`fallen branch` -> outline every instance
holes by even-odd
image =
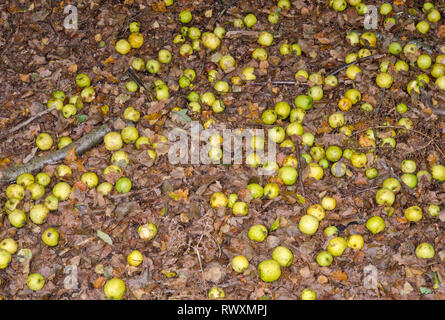
[[[376,114],[378,114],[383,103],[384,98],[386,91],[385,87],[384,89],[383,87],[381,90],[380,100],[379,98],[379,103],[375,111]]]
[[[0,139],[2,139],[13,133],[17,131],[23,127],[30,123],[36,119],[56,109],[56,107],[52,107],[50,108],[45,110],[39,113],[25,121],[16,126],[5,133],[1,135],[0,134]]]
[[[307,198],[313,203],[315,202],[307,195],[306,194],[302,177],[301,170],[301,163],[302,165],[301,159],[299,143],[298,141],[295,141],[295,145],[297,153],[297,158],[298,164],[297,168],[298,172],[298,176],[301,189],[301,191],[303,198]]]
[[[102,141],[104,136],[112,130],[106,125],[97,128],[86,134],[76,141],[61,149],[31,160],[30,162],[23,164],[7,168],[0,172],[0,183],[10,182],[15,180],[20,175],[24,173],[29,173],[41,170],[45,166],[59,161],[65,159],[69,152],[75,148],[75,154],[79,156],[87,151]]]
[[[373,55],[361,58],[354,61],[350,63],[344,65],[332,72],[327,75],[326,76],[334,75],[343,70],[349,67],[349,66],[357,64],[366,60],[374,58],[376,59],[386,56],[382,54],[378,55]]]

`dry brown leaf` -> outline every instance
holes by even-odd
[[[340,270],[338,270],[331,273],[331,277],[338,281],[348,281],[348,278],[345,272]]]

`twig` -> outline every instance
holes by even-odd
[[[0,134],[0,139],[2,139],[7,136],[20,129],[33,121],[38,118],[56,109],[56,107],[54,106],[39,113],[34,116],[23,122],[11,129],[7,132],[1,135]]]
[[[349,67],[349,66],[357,64],[366,60],[374,58],[377,59],[382,57],[386,55],[381,54],[379,55],[373,55],[361,58],[354,61],[350,63],[344,65],[332,72],[327,75],[327,76],[334,75],[343,70]]]
[[[379,103],[375,111],[375,112],[377,115],[383,103],[384,97],[386,92],[386,88],[382,88],[380,98]]]
[[[201,258],[198,247],[204,235],[205,234],[201,234],[201,236],[199,240],[198,241],[197,245],[193,247],[194,250],[197,256],[200,267],[202,278],[205,285],[206,290],[208,289],[207,282],[206,282],[204,273],[202,263]]]
[[[132,79],[138,84],[138,86],[142,87],[147,90],[147,87],[145,85],[139,78],[134,71],[132,67],[128,67],[130,68],[127,71],[127,72]]]
[[[295,145],[297,153],[298,166],[297,166],[299,181],[301,189],[302,194],[304,198],[308,198],[313,204],[315,202],[308,196],[306,194],[302,177],[301,172],[301,162],[300,149],[298,141],[296,141]]]
[[[235,4],[238,0],[232,0],[228,5],[224,5],[225,7],[219,14],[215,20],[215,23],[220,21],[218,20],[224,15],[227,10]]]
[[[69,152],[70,152],[74,149],[76,155],[81,155],[102,141],[104,136],[112,130],[106,125],[97,128],[86,134],[76,141],[61,149],[33,159],[27,163],[7,168],[0,172],[0,183],[13,181],[21,174],[34,172],[42,169],[46,165],[65,159]]]

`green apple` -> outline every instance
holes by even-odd
[[[72,176],[72,172],[71,168],[68,165],[62,164],[56,167],[54,172],[55,176],[59,179],[66,179],[71,177]]]
[[[33,183],[34,183],[35,179],[33,175],[29,173],[23,173],[17,177],[16,183],[26,188],[28,186]]]
[[[249,228],[248,235],[249,239],[253,241],[260,242],[264,241],[266,238],[268,234],[268,232],[267,228],[263,225],[258,224]]]
[[[300,95],[296,97],[294,103],[297,108],[300,108],[304,110],[308,110],[312,108],[312,101],[313,101],[312,97],[311,97],[307,95]]]
[[[275,281],[279,279],[281,275],[281,271],[280,266],[278,262],[274,260],[263,260],[258,266],[258,271],[260,279],[265,282],[271,282]]]
[[[220,45],[220,40],[214,33],[208,32],[204,32],[202,35],[202,44],[207,48],[211,50],[216,50]]]
[[[332,254],[327,251],[322,251],[317,255],[316,259],[317,263],[322,267],[327,267],[331,265],[333,261],[333,257]]]
[[[301,300],[316,300],[316,298],[317,296],[315,291],[310,289],[305,288],[302,292],[301,296]]]
[[[72,143],[72,139],[69,137],[61,137],[59,141],[57,146],[59,150],[60,149],[61,149],[71,144]]]
[[[437,164],[438,165],[433,165],[431,168],[431,174],[433,178],[440,181],[440,182],[445,181],[445,166]]]
[[[54,211],[58,209],[58,199],[55,195],[51,194],[52,195],[49,195],[45,198],[44,203],[45,207],[47,207],[50,211]]]
[[[137,71],[141,71],[143,70],[145,66],[145,62],[142,58],[138,57],[136,58],[134,58],[131,65],[133,69],[135,69]]]
[[[128,42],[132,48],[139,48],[143,45],[144,41],[144,39],[141,33],[137,32],[131,32],[129,36],[127,40],[128,40]]]
[[[274,38],[272,34],[266,31],[261,31],[259,35],[257,41],[260,45],[267,47],[271,45],[273,42]]]
[[[433,8],[433,10],[432,8],[428,14],[427,13],[427,18],[430,22],[435,23],[439,22],[440,18],[441,20],[441,15],[439,11],[437,9]]]
[[[382,205],[388,206],[392,206],[395,200],[395,196],[393,192],[390,189],[382,188],[376,192],[376,200],[377,204]]]
[[[273,12],[270,13],[268,17],[268,21],[273,24],[277,24],[279,20],[279,15],[278,13],[273,11]]]
[[[142,254],[139,250],[133,250],[127,257],[127,261],[130,266],[138,267],[136,266],[138,266],[142,263],[144,258]]]
[[[400,182],[396,179],[392,177],[391,177],[389,178],[388,178],[383,181],[382,188],[385,188],[390,190],[394,193],[400,192],[401,186]]]
[[[343,126],[345,121],[344,116],[342,113],[338,112],[331,114],[328,119],[328,122],[332,129],[333,128],[337,128]]]
[[[42,241],[47,245],[52,247],[53,246],[57,246],[59,242],[59,232],[55,229],[51,227],[45,230],[42,235]]]
[[[75,78],[75,83],[76,81],[77,86],[81,88],[88,87],[90,86],[91,82],[90,78],[85,74],[83,73],[78,73]]]
[[[376,83],[380,88],[387,89],[391,87],[393,82],[393,78],[390,74],[382,72],[378,74],[376,78]]]
[[[348,247],[358,250],[360,250],[364,245],[364,240],[362,236],[358,234],[352,234],[348,239],[348,243],[347,241]]]
[[[367,220],[366,226],[369,231],[374,234],[375,234],[379,233],[385,229],[386,225],[385,221],[379,216],[373,216]]]
[[[47,133],[41,133],[37,135],[35,142],[36,142],[36,146],[41,150],[45,151],[51,149],[51,148],[53,144],[53,140],[51,136]]]
[[[338,234],[338,230],[337,227],[333,226],[328,226],[330,227],[325,228],[324,233],[326,237],[330,237],[330,236]]]
[[[179,18],[181,22],[185,24],[190,22],[192,19],[192,13],[190,11],[186,10],[179,12]]]
[[[56,196],[59,201],[66,201],[69,197],[71,193],[71,187],[68,183],[64,182],[59,182],[54,186],[52,191],[54,196]]]
[[[145,66],[148,72],[152,74],[155,74],[159,72],[161,67],[160,62],[156,60],[152,59],[151,59],[147,61]]]
[[[62,109],[64,105],[62,101],[58,99],[54,98],[50,98],[47,102],[47,109],[55,107],[58,111],[62,110]]]
[[[47,173],[41,172],[42,173],[38,173],[35,177],[35,182],[45,187],[48,186],[51,181],[51,179],[49,175]]]
[[[11,253],[7,251],[4,249],[0,248],[0,270],[3,269],[7,268],[12,259],[11,257]]]
[[[350,160],[352,165],[357,168],[363,168],[367,163],[367,158],[366,154],[358,152],[354,152],[352,155]]]
[[[247,186],[247,187],[250,191],[254,199],[263,197],[264,192],[263,187],[260,185],[256,183],[252,183]]]
[[[234,271],[238,273],[243,273],[249,266],[249,262],[245,256],[241,255],[238,255],[233,258],[232,259],[231,264]]]
[[[284,140],[286,135],[285,130],[281,127],[274,127],[268,130],[268,138],[271,141],[278,143],[280,143]]]
[[[333,210],[336,208],[336,199],[332,197],[328,196],[324,196],[321,201],[321,205],[324,210],[332,211]]]
[[[80,95],[83,101],[86,102],[90,103],[91,102],[95,99],[95,95],[96,95],[95,91],[93,87],[86,87],[81,91]]]
[[[282,267],[289,267],[292,263],[294,257],[292,251],[287,248],[283,246],[278,246],[273,250],[272,255],[273,260],[275,260]]]
[[[44,223],[49,212],[49,209],[45,206],[41,204],[37,204],[32,207],[29,213],[29,216],[32,222],[39,225]]]
[[[130,179],[126,177],[120,177],[116,182],[115,187],[118,192],[122,194],[129,193],[132,187],[132,183]]]
[[[318,219],[311,215],[303,215],[300,220],[298,226],[300,231],[304,234],[308,235],[312,235],[317,231],[319,226],[319,222]]]
[[[246,27],[250,28],[251,27],[257,23],[257,19],[255,15],[251,13],[245,16],[243,21]]]
[[[295,168],[287,166],[283,166],[285,167],[281,167],[278,171],[278,176],[285,185],[291,185],[295,184],[296,180],[298,176],[298,172]]]
[[[440,209],[441,211],[440,206],[432,204],[430,204],[428,208],[428,212],[431,216],[435,217],[435,216],[439,215]]]
[[[215,28],[213,32],[219,39],[223,39],[223,38],[226,33],[226,29],[220,26],[219,26],[215,27]]]
[[[333,0],[332,3],[332,8],[336,11],[342,11],[346,9],[347,7],[347,2],[344,0]]]
[[[8,219],[11,225],[17,228],[20,228],[24,226],[27,220],[26,215],[23,210],[17,209],[15,209],[11,211],[8,216]]]
[[[10,184],[6,189],[6,190],[5,194],[8,199],[16,199],[21,200],[23,199],[25,194],[25,190],[24,187],[18,184]]]
[[[246,216],[248,213],[248,206],[246,203],[241,201],[238,201],[234,203],[232,207],[232,211],[235,216]]]
[[[148,241],[153,239],[157,234],[157,228],[153,223],[149,222],[149,223],[142,225],[139,226],[137,230],[139,237],[143,240]]]
[[[319,221],[321,221],[324,219],[325,215],[325,211],[321,205],[319,204],[313,204],[306,209],[306,214],[313,216]]]
[[[215,82],[214,87],[215,90],[220,93],[227,93],[230,89],[229,84],[225,81],[224,81],[219,80]]]
[[[119,278],[114,278],[107,281],[104,286],[104,292],[107,299],[112,300],[122,300],[125,293],[126,288],[125,284],[123,280]]]
[[[387,3],[384,3],[380,6],[379,11],[381,15],[387,15],[391,13],[392,9],[393,9],[391,4]]]
[[[18,248],[18,244],[17,243],[14,239],[10,238],[5,238],[7,239],[3,239],[0,243],[0,249],[6,250],[8,252],[12,255],[16,253]]]
[[[172,58],[172,56],[171,52],[166,49],[161,49],[158,53],[158,58],[159,62],[166,64],[170,62]]]
[[[404,215],[407,220],[411,222],[417,222],[421,220],[422,218],[422,209],[418,206],[411,206],[404,211]]]
[[[126,83],[126,89],[130,92],[136,92],[139,88],[139,87],[135,81],[130,81]]]
[[[113,185],[111,183],[107,182],[103,182],[97,186],[97,191],[103,195],[107,195],[112,191]]]
[[[339,146],[333,145],[331,146],[329,146],[326,150],[326,157],[329,161],[334,162],[336,162],[340,160],[342,156],[343,152],[341,148]]]
[[[17,208],[17,207],[20,203],[21,200],[14,198],[9,198],[5,203],[4,208],[7,214],[8,214]]]
[[[81,177],[81,181],[90,189],[96,187],[98,183],[98,176],[93,172],[85,172]]]
[[[136,127],[132,126],[127,126],[121,130],[121,133],[122,141],[127,144],[132,143],[134,143],[139,137],[139,133]]]
[[[430,259],[434,258],[435,254],[435,252],[434,247],[430,244],[425,242],[418,245],[415,251],[417,258],[422,259]]]
[[[312,86],[308,91],[308,96],[312,98],[312,100],[317,101],[321,100],[323,96],[323,90],[321,86]]]
[[[418,180],[416,175],[408,173],[406,173],[401,176],[401,180],[410,188],[414,188],[417,186]]]
[[[327,251],[333,256],[341,256],[348,245],[346,240],[344,238],[340,237],[333,237],[329,242],[327,247]]]
[[[427,33],[430,28],[430,26],[428,22],[424,20],[423,20],[416,24],[416,28],[420,33],[425,34]]]
[[[52,98],[58,99],[63,102],[65,100],[66,96],[64,92],[60,90],[55,90],[52,94]]]
[[[264,196],[269,197],[267,198],[272,199],[278,196],[279,194],[280,187],[279,186],[277,183],[269,183],[265,185],[264,190]]]
[[[304,134],[304,129],[300,122],[292,122],[287,126],[286,131],[287,135],[290,136],[296,135],[301,136]],[[284,141],[284,136],[283,139]]]
[[[225,207],[227,206],[228,200],[224,193],[220,192],[217,192],[213,193],[210,199],[210,204],[212,208]]]
[[[429,55],[425,54],[421,54],[423,55],[419,55],[417,59],[417,65],[420,69],[424,70],[428,69],[431,65],[432,63],[432,59]]]
[[[28,288],[34,291],[38,291],[42,289],[43,288],[45,284],[45,280],[43,276],[41,274],[37,273],[31,273],[30,275],[29,273],[27,280],[27,284]]]
[[[389,46],[388,49],[391,54],[395,55],[399,54],[402,50],[402,47],[400,43],[396,42],[392,42]]]
[[[416,165],[415,161],[411,160],[403,160],[401,163],[401,168],[402,172],[407,173],[414,173],[416,170]]]
[[[208,298],[214,300],[220,300],[225,298],[225,293],[223,289],[216,286],[215,286],[211,288],[208,293]]]
[[[290,113],[289,119],[291,123],[295,122],[302,123],[304,118],[306,114],[306,111],[302,108],[296,107],[298,108],[293,108]]]

